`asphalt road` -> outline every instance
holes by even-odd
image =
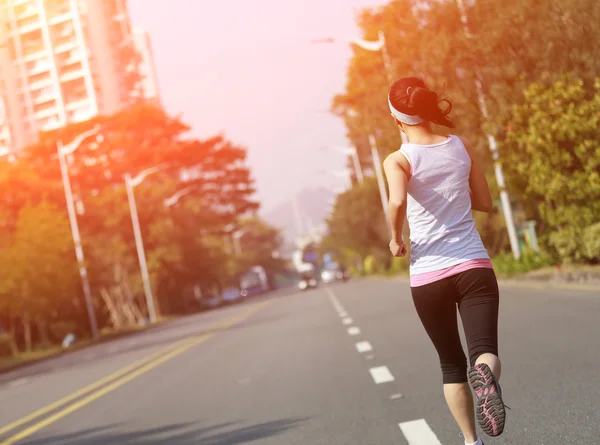
[[[464,443],[443,401],[437,356],[416,316],[406,282],[398,280],[360,280],[301,293],[273,296],[181,319],[147,332],[89,348],[0,377],[0,445],[108,444],[301,445],[447,445]],[[506,431],[500,438],[486,440],[487,444],[542,445],[599,445],[600,441],[600,292],[501,287],[500,354],[503,361],[502,387],[509,410]]]

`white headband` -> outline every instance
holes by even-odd
[[[405,114],[395,109],[391,102],[389,95],[388,96],[388,101],[389,107],[394,117],[399,121],[405,124],[410,125],[416,125],[422,123],[424,120],[419,116],[415,115],[413,116]]]

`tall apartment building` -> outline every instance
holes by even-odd
[[[133,27],[133,34],[134,44],[140,59],[139,60],[138,72],[140,76],[140,94],[144,99],[160,103],[160,97],[157,77],[151,43],[150,36],[146,31],[138,27]]]
[[[40,132],[53,130],[69,124],[87,120],[99,114],[111,114],[143,96],[139,67],[140,57],[137,51],[125,0],[0,0],[0,92],[3,102],[0,106],[0,144],[17,150],[36,141]]]

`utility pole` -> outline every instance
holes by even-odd
[[[495,137],[488,133],[488,142],[494,164],[495,175],[500,191],[501,202],[510,242],[513,255],[515,259],[519,259],[521,255],[517,232],[515,226],[509,195],[505,183],[502,166],[499,161],[499,154]],[[478,70],[476,70],[476,78],[475,83],[481,112],[485,120],[489,122],[489,114],[487,108],[485,97]],[[464,33],[468,40],[472,40],[473,36],[470,32],[468,25],[468,20],[463,0],[456,0],[460,13]]]

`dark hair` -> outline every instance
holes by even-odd
[[[448,116],[452,108],[451,102],[446,99],[441,99],[436,92],[428,89],[422,79],[414,77],[405,77],[395,82],[390,89],[389,96],[392,106],[397,110],[408,115],[415,116],[419,116],[424,119],[451,128],[455,126]],[[444,101],[448,106],[444,109],[439,106]]]

